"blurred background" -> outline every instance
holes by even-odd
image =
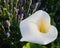
[[[60,0],[0,0],[0,48],[60,48]],[[55,26],[56,26],[56,27],[58,30],[58,38],[53,42],[49,44],[44,46],[39,44],[37,44],[26,42],[20,42],[21,36],[19,25],[22,20],[23,20],[34,13],[35,12],[38,10],[43,10],[47,12],[47,14],[48,12],[51,18],[51,24]]]

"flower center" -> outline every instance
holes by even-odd
[[[48,32],[48,25],[46,25],[46,21],[42,18],[40,22],[40,27],[39,28],[40,32],[44,33]]]

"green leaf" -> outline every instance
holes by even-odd
[[[45,46],[43,46],[39,44],[29,43],[28,43],[22,47],[25,48],[48,48]]]
[[[27,43],[27,44],[22,47],[24,48],[30,48],[30,43]]]

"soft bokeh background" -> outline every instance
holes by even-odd
[[[0,48],[60,48],[60,0],[0,0]],[[56,27],[58,30],[58,38],[53,42],[49,44],[44,46],[39,44],[37,44],[26,42],[20,42],[21,36],[21,35],[19,27],[20,22],[32,14],[38,10],[43,10],[49,13],[49,14],[51,18],[51,24],[55,26],[56,26]]]

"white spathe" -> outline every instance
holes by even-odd
[[[52,42],[57,38],[58,32],[56,28],[57,27],[52,26],[50,23],[50,17],[47,12],[40,10],[36,12],[24,20],[22,22],[21,20],[20,27],[22,37],[20,41],[26,41],[30,42],[44,45],[48,44]],[[40,33],[39,27],[41,19],[42,18],[43,18],[45,22],[45,24],[44,22],[45,27],[49,26],[48,30],[49,31],[45,33],[41,32]]]

